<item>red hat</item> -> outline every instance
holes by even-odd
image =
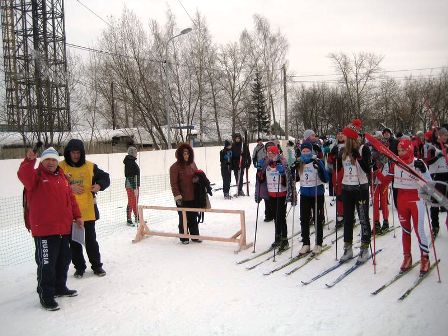
[[[342,131],[342,132],[346,137],[354,139],[358,139],[360,130],[362,125],[362,123],[360,119],[354,119],[351,124],[347,125]]]
[[[427,140],[431,140],[432,136],[432,132],[433,131],[429,130],[424,134],[424,138]]]
[[[277,146],[271,146],[269,147],[268,147],[267,151],[268,153],[279,154],[279,150]]]
[[[414,160],[414,147],[412,141],[409,139],[401,139],[398,144],[398,147],[404,150],[406,150],[406,154],[404,155],[400,155],[400,157],[404,162],[409,164],[410,163]]]

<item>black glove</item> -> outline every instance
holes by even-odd
[[[352,153],[351,153],[353,158],[357,160],[357,159],[361,158],[361,156],[358,149],[352,149]]]
[[[313,162],[313,166],[315,169],[319,169],[319,164],[317,159],[315,159],[311,162]]]
[[[418,168],[422,173],[426,173],[426,169],[427,170],[425,165],[422,160],[417,160],[414,162],[414,166],[417,170]]]
[[[179,207],[182,207],[182,199],[177,199],[176,201],[176,205]]]

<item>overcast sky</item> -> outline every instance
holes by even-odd
[[[289,42],[289,71],[299,75],[335,73],[327,56],[331,52],[343,52],[347,53],[366,51],[385,56],[382,66],[385,70],[392,70],[448,66],[448,0],[228,0],[222,1],[204,0],[82,0],[80,1],[107,21],[111,16],[120,17],[124,6],[135,12],[145,24],[152,18],[161,23],[165,22],[167,7],[175,14],[179,30],[193,25],[187,13],[193,17],[196,9],[205,17],[214,41],[222,44],[238,40],[240,34],[245,27],[252,31],[254,14],[264,15],[270,22],[272,29],[280,29]],[[92,14],[76,0],[65,0],[66,26],[67,42],[87,46],[95,46],[95,42],[106,24]],[[428,73],[414,70],[414,75]],[[393,76],[406,75],[410,73],[398,73]]]

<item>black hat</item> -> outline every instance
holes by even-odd
[[[225,140],[224,145],[224,147],[227,147],[231,145],[231,142],[229,140]]]
[[[384,128],[382,132],[382,134],[386,133],[387,132],[391,134],[392,135],[393,134],[390,128]]]

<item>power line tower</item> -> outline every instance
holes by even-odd
[[[1,0],[1,19],[2,29],[7,111],[7,127],[10,131],[31,132],[40,139],[52,144],[54,132],[71,130],[67,69],[64,9],[64,0]]]

